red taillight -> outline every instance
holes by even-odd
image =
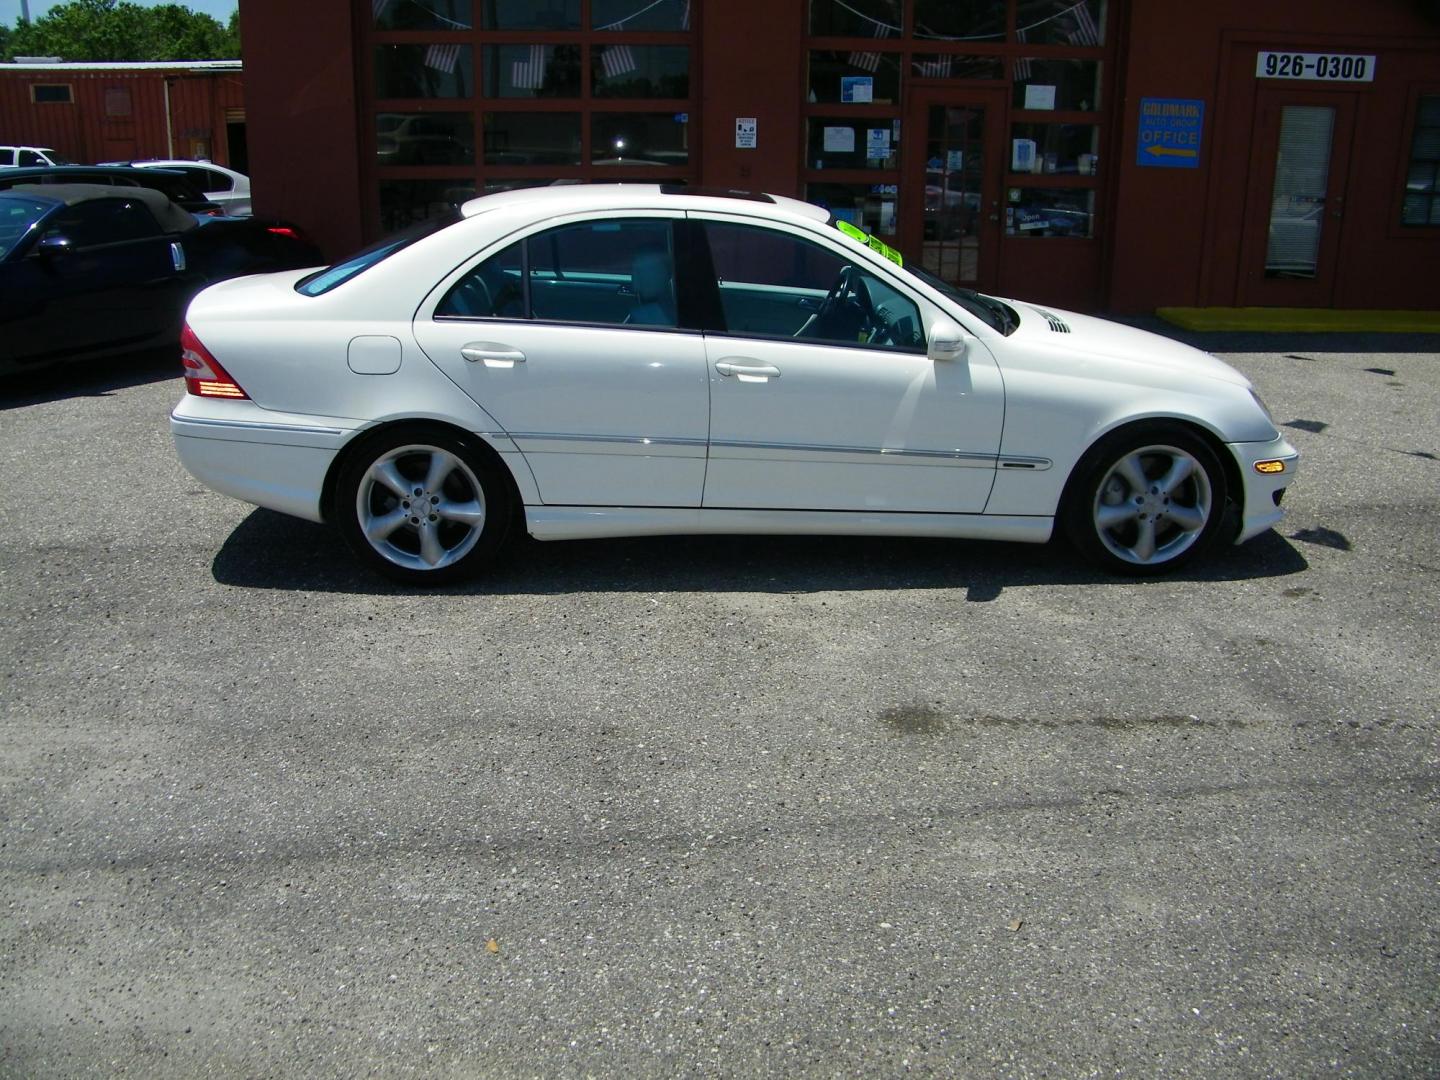
[[[223,368],[198,338],[188,324],[183,327],[181,338],[182,363],[188,392],[201,397],[239,399],[247,399],[248,395]]]
[[[292,227],[286,226],[271,226],[267,228],[267,232],[274,235],[281,236],[296,240],[302,240],[303,238],[298,230]]]

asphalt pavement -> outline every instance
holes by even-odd
[[[54,374],[0,390],[0,1074],[25,1077],[568,1076],[1433,1076],[1440,1073],[1440,926],[1436,627],[1440,617],[1440,352],[1435,342],[1307,338],[1225,355],[1253,378],[1305,458],[1281,528],[1175,577],[1141,583],[1101,577],[1060,546],[758,537],[517,544],[493,576],[464,588],[411,592],[375,579],[350,560],[335,532],[210,494],[178,466],[164,420],[182,389],[167,360]]]

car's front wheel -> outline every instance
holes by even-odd
[[[1094,562],[1111,572],[1147,576],[1169,572],[1201,554],[1216,540],[1228,498],[1226,476],[1220,461],[1206,442],[1183,427],[1167,424],[1147,424],[1124,429],[1101,441],[1080,463],[1067,496],[1063,525],[1073,544]]]
[[[409,425],[391,429],[362,443],[349,455],[336,484],[334,514],[348,544],[360,558],[385,576],[410,584],[441,584],[471,575],[493,560],[509,530],[514,503],[509,488],[497,465],[468,438],[432,425]]]

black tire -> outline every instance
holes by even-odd
[[[1181,567],[1210,549],[1221,531],[1229,500],[1226,471],[1210,445],[1191,430],[1173,423],[1153,422],[1126,427],[1100,440],[1078,463],[1069,483],[1061,513],[1061,526],[1076,549],[1107,572],[1132,576],[1159,576]]]
[[[508,536],[516,506],[511,485],[501,466],[476,439],[434,424],[416,423],[393,427],[361,441],[348,452],[335,484],[332,514],[350,548],[362,562],[386,577],[410,585],[440,585],[473,576],[491,564]]]

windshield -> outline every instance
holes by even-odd
[[[967,288],[961,288],[946,282],[926,270],[912,265],[904,268],[910,273],[961,305],[968,311],[984,320],[995,329],[1007,336],[1019,325],[1019,315],[1013,308],[994,298]]]
[[[7,194],[0,197],[0,260],[7,255],[26,238],[33,227],[55,204],[38,202],[21,196]]]
[[[448,213],[413,225],[362,250],[350,258],[304,278],[296,286],[296,290],[306,296],[318,296],[328,292],[411,244],[459,221],[461,217],[458,211],[452,210]]]
[[[997,330],[1008,336],[1019,325],[1019,316],[1012,308],[998,300],[970,289],[958,287],[946,282],[920,267],[905,262],[901,254],[878,239],[832,213],[828,223],[849,237],[879,253],[901,268],[942,293]]]

